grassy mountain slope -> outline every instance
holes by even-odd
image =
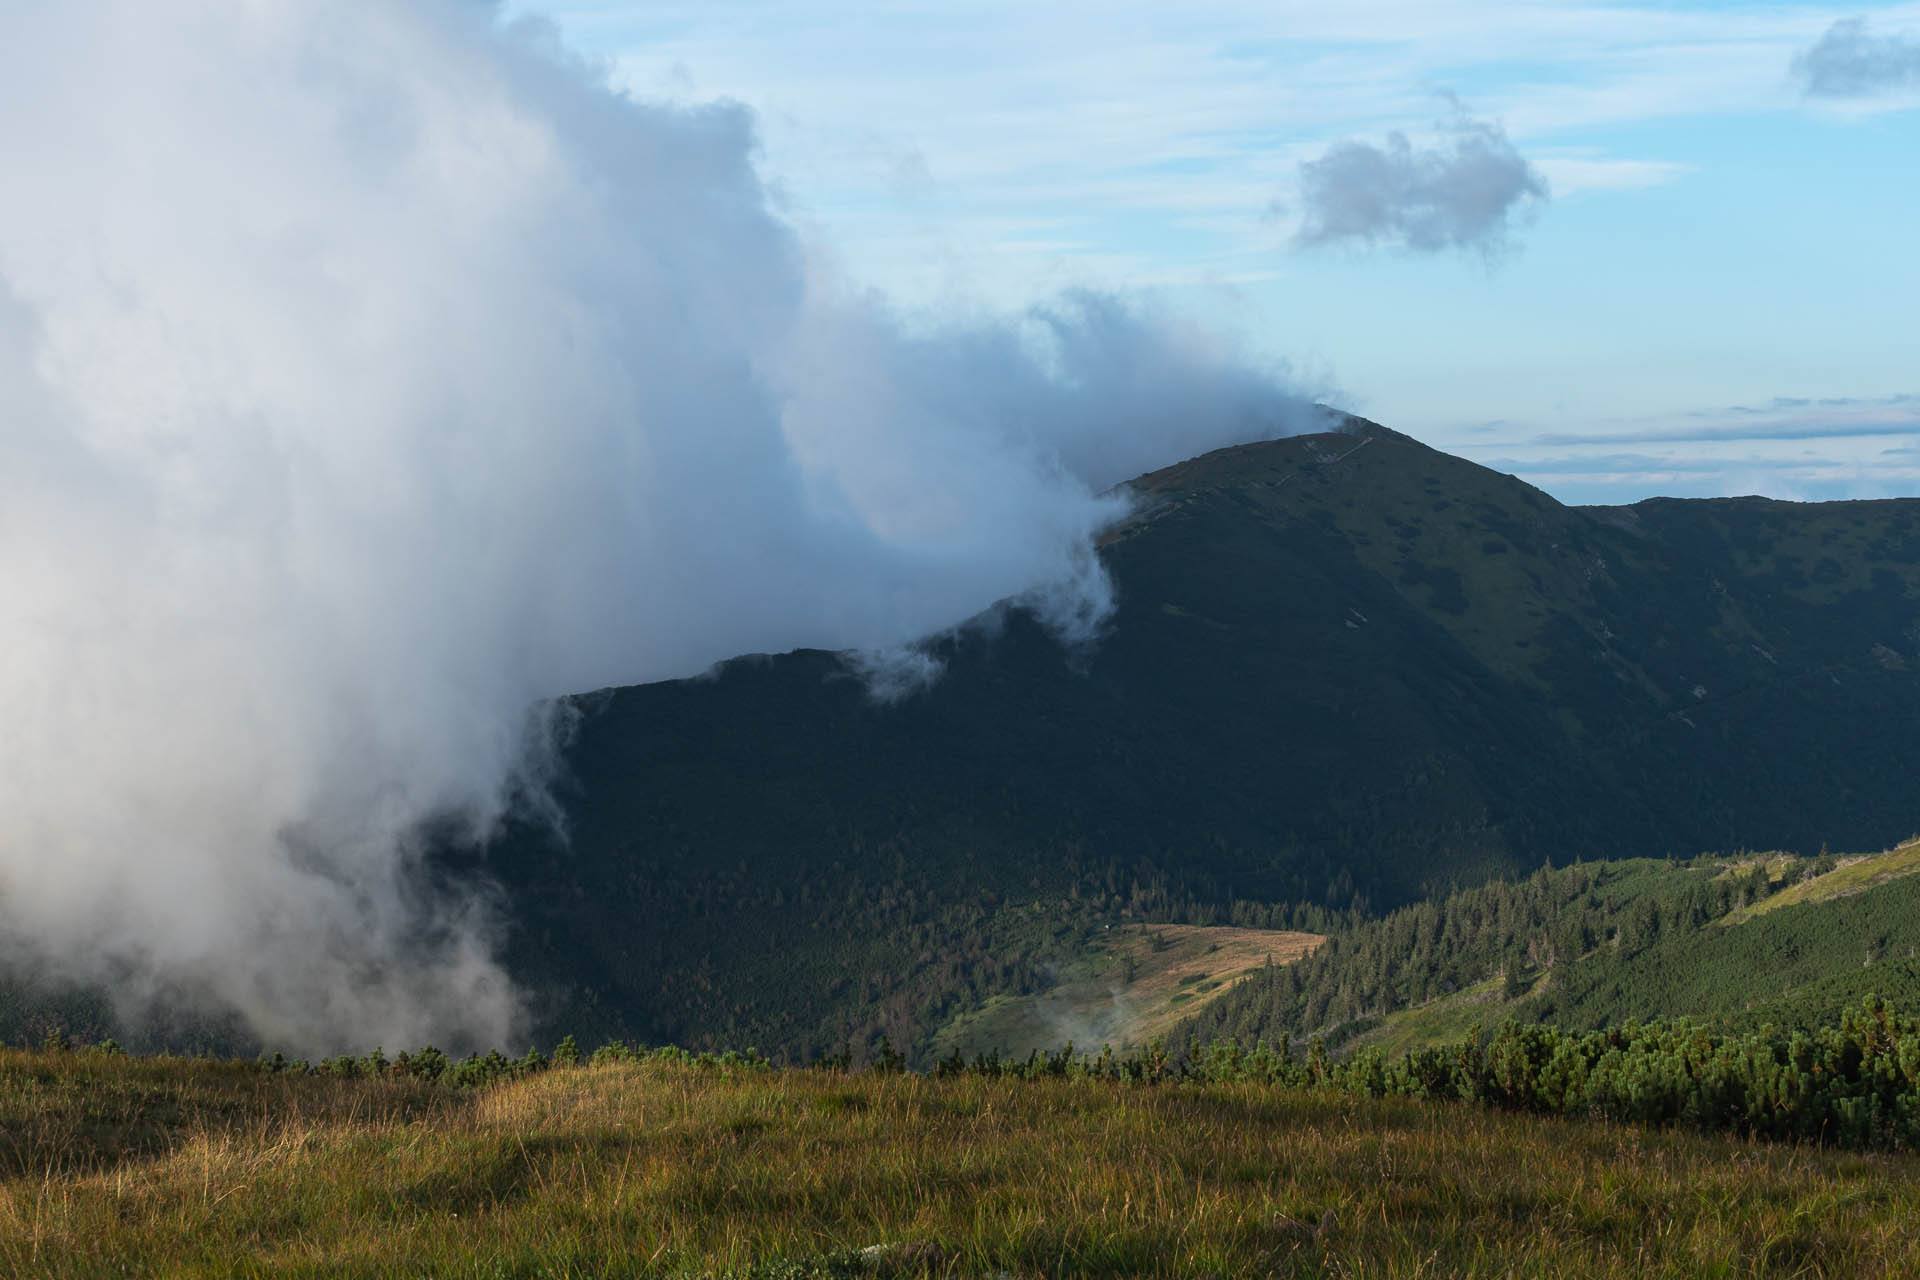
[[[512,957],[558,1028],[760,1048],[797,1057],[889,1036],[925,1055],[934,1030],[998,997],[1041,994],[1107,924],[1152,920],[1311,928],[1551,862],[1732,848],[1882,845],[1914,823],[1920,742],[1904,729],[1920,711],[1920,502],[1651,501],[1627,508],[1567,508],[1522,483],[1354,419],[1344,431],[1227,449],[1139,479],[1137,513],[1101,549],[1120,601],[1104,639],[1088,652],[1066,654],[1022,609],[1009,607],[929,645],[947,671],[934,686],[893,705],[876,704],[836,656],[809,651],[730,662],[709,678],[592,694],[571,757],[570,844],[519,830],[484,855],[516,921]]]
[[[1078,959],[1057,970],[1047,991],[1024,996],[1002,995],[956,1017],[933,1033],[930,1052],[941,1059],[956,1053],[967,1059],[996,1052],[1013,1058],[1059,1050],[1068,1043],[1089,1051],[1106,1045],[1121,1053],[1136,1052],[1156,1037],[1164,1037],[1195,1012],[1227,993],[1239,980],[1270,965],[1291,963],[1312,952],[1323,938],[1307,932],[1162,924],[1107,926]]]
[[[1204,1042],[1220,1035],[1248,1041],[1320,1035],[1339,1048],[1375,1045],[1390,1053],[1457,1040],[1475,1022],[1489,1027],[1505,1019],[1586,1029],[1657,1017],[1688,1017],[1736,1030],[1826,1026],[1870,992],[1889,998],[1900,1008],[1920,1007],[1920,842],[1911,841],[1879,855],[1857,858],[1771,856],[1755,859],[1704,858],[1684,863],[1638,860],[1542,871],[1521,884],[1494,884],[1457,893],[1336,934],[1311,960],[1288,972],[1261,970],[1187,1021],[1175,1039]]]
[[[1749,917],[1791,905],[1826,901],[1864,891],[1880,884],[1920,873],[1920,838],[1904,843],[1882,854],[1844,858],[1837,861],[1831,870],[1802,879],[1777,893],[1758,900],[1728,916],[1728,923],[1737,923]],[[1783,860],[1768,864],[1769,873],[1777,880],[1790,874],[1792,863]]]

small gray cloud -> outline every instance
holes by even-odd
[[[1835,20],[1818,42],[1795,57],[1792,71],[1803,81],[1807,95],[1834,98],[1859,98],[1920,88],[1920,40],[1906,35],[1876,36],[1870,32],[1865,18]]]
[[[1351,140],[1335,144],[1321,158],[1301,164],[1298,195],[1305,217],[1294,243],[1305,248],[1347,241],[1394,244],[1424,252],[1469,248],[1492,256],[1507,249],[1511,220],[1530,203],[1548,199],[1547,179],[1518,152],[1497,123],[1469,118],[1456,102],[1454,114],[1442,124],[1448,139],[1431,148],[1417,148],[1400,132],[1389,133],[1383,146]]]

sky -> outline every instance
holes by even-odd
[[[555,0],[509,6],[511,16],[540,15],[636,100],[690,104],[728,98],[751,109],[763,173],[784,217],[904,316],[932,324],[967,310],[1015,313],[1077,287],[1148,298],[1223,332],[1333,403],[1533,483],[1569,503],[1757,493],[1795,500],[1920,494],[1920,5],[1607,4],[1569,0],[1205,0],[1082,4]]]

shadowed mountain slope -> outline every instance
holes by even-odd
[[[947,667],[937,684],[895,703],[876,703],[836,656],[812,651],[734,661],[706,678],[587,695],[571,761],[569,845],[517,830],[486,853],[511,907],[514,967],[541,991],[552,1024],[804,1055],[888,1034],[923,1047],[938,1027],[991,995],[1046,985],[1049,959],[1104,922],[1148,918],[1315,927],[1328,911],[1394,906],[1441,889],[1553,862],[1713,849],[1883,846],[1919,821],[1920,500],[1799,505],[1756,499],[1651,501],[1624,508],[1566,508],[1533,488],[1355,418],[1344,431],[1230,448],[1140,478],[1136,513],[1101,550],[1118,589],[1119,609],[1096,647],[1068,654],[1020,608],[1008,607],[928,646]]]

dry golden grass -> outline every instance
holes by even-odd
[[[962,1017],[934,1036],[935,1057],[958,1051],[964,1058],[995,1051],[1016,1058],[1057,1049],[1069,1039],[1084,1049],[1110,1045],[1119,1053],[1138,1049],[1175,1028],[1251,972],[1269,963],[1286,965],[1312,953],[1326,938],[1314,933],[1215,926],[1158,924],[1118,926],[1103,934],[1078,965],[1070,967],[1060,984],[1043,993],[1022,997],[998,997],[982,1009]]]
[[[1325,940],[1324,936],[1305,932],[1172,924],[1134,925],[1115,930],[1114,951],[1134,955],[1140,967],[1135,984],[1146,995],[1170,995],[1196,978],[1223,984],[1269,962],[1285,965],[1310,954]]]
[[[1156,1086],[716,1069],[655,1063],[561,1070],[472,1094],[393,1083],[254,1076],[240,1068],[0,1054],[5,1119],[38,1135],[12,1148],[0,1194],[0,1274],[56,1277],[93,1275],[563,1277],[740,1273],[766,1277],[897,1272],[957,1276],[1910,1276],[1920,1273],[1920,1163],[1509,1116],[1476,1109],[1237,1086]],[[99,1116],[138,1140],[115,1151]],[[847,1251],[891,1243],[890,1257],[862,1260]]]

